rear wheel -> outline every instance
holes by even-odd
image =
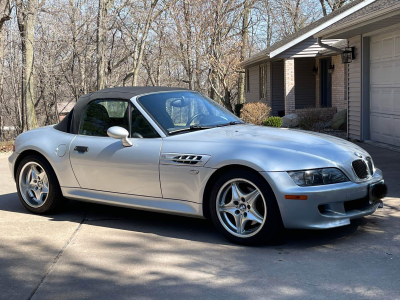
[[[21,201],[25,208],[32,212],[39,214],[46,214],[55,212],[64,207],[68,200],[63,197],[55,172],[47,161],[40,156],[32,155],[33,156],[28,156],[22,160],[18,167],[16,177],[18,194]]]
[[[235,243],[248,245],[265,243],[273,239],[281,227],[280,214],[279,209],[274,194],[268,185],[259,175],[247,170],[235,170],[226,173],[217,180],[212,191],[210,201],[211,216],[215,225],[218,229],[226,238]]]

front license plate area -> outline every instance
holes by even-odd
[[[380,181],[375,183],[370,184],[369,187],[369,202],[370,204],[374,204],[378,202],[387,195],[387,187],[383,180]]]

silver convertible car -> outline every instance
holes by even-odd
[[[81,97],[71,112],[58,124],[29,131],[19,135],[15,141],[15,151],[9,159],[10,170],[16,182],[19,197],[23,205],[31,212],[41,214],[52,213],[63,207],[71,199],[189,216],[210,218],[221,233],[232,242],[243,244],[258,244],[270,240],[283,228],[324,229],[347,225],[353,219],[372,214],[382,203],[386,190],[381,171],[375,167],[369,154],[358,146],[342,139],[306,131],[264,127],[247,124],[202,94],[187,89],[156,87],[123,87],[102,90]]]

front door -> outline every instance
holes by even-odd
[[[88,104],[81,122],[79,133],[70,145],[70,157],[72,168],[79,183],[82,188],[103,191],[155,197],[161,197],[161,193],[159,177],[159,157],[162,140],[151,126],[134,106],[126,101],[114,100],[97,100]],[[133,145],[132,147],[124,147],[121,141],[107,136],[107,129],[112,126],[118,126],[126,128],[135,138],[129,138]]]
[[[331,98],[332,80],[331,75],[328,70],[330,65],[331,65],[331,58],[329,57],[330,58],[325,58],[320,60],[321,66],[321,101],[320,103],[321,107],[331,107],[332,105]]]

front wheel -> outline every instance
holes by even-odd
[[[18,194],[21,201],[25,208],[33,213],[42,214],[46,214],[55,212],[64,207],[67,202],[67,199],[63,197],[55,172],[47,161],[43,157],[35,155],[28,156],[22,160],[18,167],[16,177]]]
[[[247,170],[235,170],[226,173],[217,180],[211,193],[210,203],[211,215],[213,222],[220,232],[229,240],[235,243],[249,245],[260,244],[265,243],[273,239],[281,227],[281,221],[279,209],[273,192],[269,186],[259,175]]]

